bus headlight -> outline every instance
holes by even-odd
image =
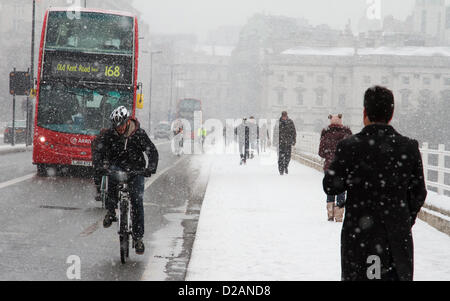
[[[46,138],[43,136],[42,135],[39,139],[39,140],[41,143],[45,143],[46,142]]]

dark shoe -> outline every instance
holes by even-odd
[[[104,228],[109,228],[112,224],[113,222],[117,222],[117,218],[115,212],[108,212],[105,217],[103,223]]]
[[[282,171],[280,171],[280,175],[283,176],[284,174],[284,172]]]
[[[145,247],[143,242],[142,239],[138,239],[137,240],[136,239],[134,243],[135,247],[135,250],[137,255],[143,255],[145,251]]]
[[[342,209],[343,208],[345,207],[345,200],[337,200],[336,202],[336,206]]]
[[[288,174],[288,168],[286,166],[285,170],[285,174]]]

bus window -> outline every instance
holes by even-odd
[[[103,90],[92,90],[88,88],[69,87],[59,83],[57,84],[45,84],[41,86],[38,108],[38,126],[51,130],[64,133],[82,134],[91,135],[97,135],[102,128],[109,127],[109,117],[113,109],[119,106],[123,105],[132,111],[132,93],[128,90],[119,91]]]
[[[133,49],[133,34],[134,26],[132,17],[125,16],[100,14],[85,12],[81,12],[80,18],[68,19],[66,12],[50,12],[48,18],[48,30],[46,38],[46,49],[64,50],[66,48],[72,50],[106,52],[132,53]]]

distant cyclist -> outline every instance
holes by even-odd
[[[183,151],[184,139],[183,134],[184,136],[184,129],[182,121],[178,118],[172,125],[174,148],[174,154],[180,157]]]
[[[112,124],[111,128],[103,132],[97,143],[101,145],[101,150],[105,164],[103,170],[123,171],[127,172],[134,171],[145,171],[145,177],[149,177],[156,173],[159,157],[157,149],[144,130],[140,128],[140,123],[135,119],[130,117],[130,113],[124,106],[120,106],[111,113],[110,118]],[[130,190],[133,237],[135,244],[135,250],[138,255],[143,255],[145,248],[143,241],[144,231],[144,209],[143,205],[144,185],[144,176],[130,176],[127,181]],[[117,219],[115,211],[118,201],[117,183],[112,177],[109,182],[108,193],[108,197],[105,205],[108,210],[103,222],[104,228],[109,228]],[[148,159],[148,164],[146,167],[146,162],[144,152]]]

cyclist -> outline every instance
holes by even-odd
[[[142,239],[144,235],[144,210],[143,206],[144,184],[144,177],[148,177],[156,173],[159,157],[157,149],[144,130],[140,128],[140,124],[137,119],[131,118],[129,112],[124,106],[120,106],[111,113],[110,118],[112,124],[111,128],[104,131],[99,138],[99,142],[102,146],[103,157],[106,163],[103,168],[104,170],[138,171],[145,170],[144,176],[131,176],[126,180],[130,190],[133,236],[136,253],[141,256],[145,251],[145,247]],[[109,182],[108,193],[108,197],[105,205],[108,210],[103,222],[104,228],[109,228],[117,219],[115,211],[118,201],[117,183],[112,177]],[[146,162],[144,152],[148,159],[148,164],[146,167]]]

